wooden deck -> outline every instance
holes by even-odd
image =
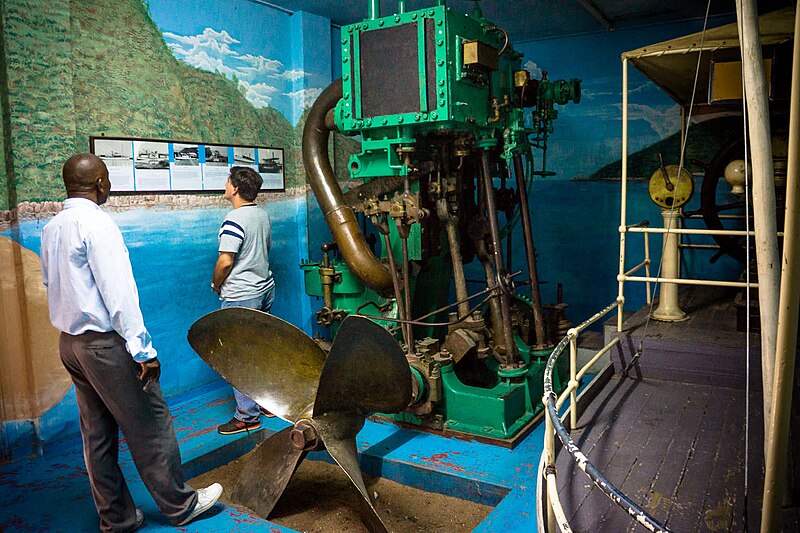
[[[622,346],[612,358],[617,372],[581,415],[571,435],[578,446],[611,482],[673,532],[759,530],[763,481],[763,433],[760,374],[757,370],[758,349],[751,352],[749,447],[746,453],[746,388],[744,334],[735,331],[735,311],[722,299],[694,294],[687,297],[695,303],[690,321],[672,324],[650,322],[641,355],[630,365],[631,357],[638,348],[644,328],[642,311],[627,319]],[[560,498],[571,527],[578,532],[645,531],[620,508],[611,502],[574,464],[568,453],[561,451],[556,462]],[[794,489],[784,513],[784,531],[800,531],[800,515],[797,511],[798,491]],[[800,449],[794,437],[794,453],[790,453],[790,478],[795,488],[800,468]],[[793,435],[800,428],[795,408]],[[745,465],[747,460],[749,475],[745,492]]]

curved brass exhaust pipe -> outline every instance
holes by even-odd
[[[311,107],[303,132],[302,155],[308,181],[343,257],[351,272],[367,286],[383,296],[392,295],[393,287],[391,276],[385,265],[376,258],[369,247],[359,227],[353,210],[346,202],[342,191],[335,179],[328,154],[328,142],[330,129],[326,124],[326,116],[342,97],[342,82],[339,78],[326,88]]]

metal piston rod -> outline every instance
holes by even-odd
[[[511,321],[510,304],[510,299],[507,289],[504,285],[503,277],[506,273],[500,246],[500,238],[491,172],[489,161],[489,153],[485,150],[481,150],[481,170],[480,177],[483,184],[485,205],[487,210],[495,269],[495,273],[499,287],[499,293],[503,341],[502,350],[498,348],[498,339],[495,340],[497,350],[502,359],[502,364],[508,367],[516,366],[519,356],[514,340]]]
[[[521,218],[530,282],[531,301],[536,339],[535,349],[541,349],[553,345],[545,330],[535,252],[527,192],[524,181],[524,173],[522,159],[519,154],[515,154],[513,158],[514,171],[516,179],[517,191],[519,197]]]

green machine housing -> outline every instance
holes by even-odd
[[[558,112],[555,105],[580,100],[580,80],[533,79],[521,66],[522,55],[514,51],[505,31],[484,19],[478,7],[470,15],[456,12],[440,1],[435,6],[405,13],[402,1],[396,14],[377,18],[379,2],[370,2],[370,19],[341,28],[342,64],[341,97],[331,112],[336,131],[349,136],[361,135],[361,152],[350,156],[349,173],[355,185],[345,195],[350,206],[366,220],[371,220],[384,236],[378,254],[396,274],[394,295],[382,295],[362,283],[344,260],[335,257],[335,244],[325,245],[322,260],[303,263],[307,293],[325,300],[316,320],[335,333],[339,322],[350,313],[366,314],[395,333],[404,345],[416,382],[418,402],[393,418],[400,422],[512,444],[531,427],[541,407],[543,365],[559,327],[564,327],[563,305],[542,306],[538,299],[538,281],[530,256],[529,297],[517,292],[498,255],[503,255],[500,233],[494,231],[500,211],[506,224],[501,236],[508,236],[522,209],[528,210],[526,195],[534,175],[532,150],[544,148]],[[462,265],[477,257],[484,265],[489,302],[468,311],[463,301],[447,303],[453,282],[458,301],[466,294]],[[503,325],[513,332],[513,346],[499,346]],[[505,186],[513,170],[518,179],[516,189]],[[481,185],[482,168],[490,184],[486,192]],[[500,188],[493,186],[498,177],[503,180]]]

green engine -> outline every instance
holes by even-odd
[[[544,169],[533,172],[533,149],[541,149],[543,158],[559,105],[580,101],[580,80],[533,79],[521,66],[521,55],[514,50],[505,31],[484,19],[477,5],[471,14],[456,13],[441,1],[429,8],[406,13],[401,0],[396,14],[380,18],[380,2],[370,1],[368,20],[341,28],[342,77],[322,93],[309,114],[304,132],[303,153],[307,176],[335,240],[324,247],[321,261],[304,263],[307,294],[324,299],[316,320],[335,334],[339,323],[349,314],[368,316],[394,333],[402,345],[414,377],[415,401],[394,419],[420,426],[511,443],[529,427],[541,407],[543,362],[564,325],[563,304],[546,306],[541,303],[527,196],[534,176],[553,174]],[[330,131],[361,137],[361,152],[350,156],[346,192],[333,176],[326,145]],[[527,273],[509,271],[515,254],[523,255]],[[524,242],[511,243],[513,225],[521,223]],[[480,273],[480,283],[466,278],[465,269]]]

